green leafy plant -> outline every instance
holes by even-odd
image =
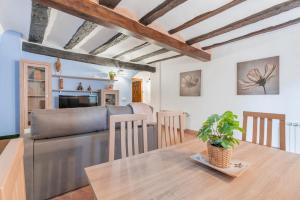
[[[237,119],[237,115],[230,111],[227,111],[221,115],[215,114],[209,116],[207,120],[203,123],[202,127],[199,131],[197,137],[198,135],[198,138],[205,142],[207,142],[207,141],[214,146],[227,149],[234,147],[234,145],[239,144],[239,140],[235,138],[234,137],[234,131],[241,132],[242,134],[243,130],[240,126],[239,122]]]

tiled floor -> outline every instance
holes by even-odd
[[[91,187],[89,186],[87,186],[74,191],[70,192],[58,197],[51,199],[54,200],[94,200],[93,192]],[[187,141],[195,138],[195,133],[192,132],[194,131],[187,131],[185,134],[185,141]]]
[[[58,197],[51,199],[54,200],[94,200],[94,197],[92,189],[90,186],[87,186],[74,191],[70,192]]]

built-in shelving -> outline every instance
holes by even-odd
[[[31,122],[31,118],[30,114],[32,110],[39,109],[52,109],[52,85],[51,76],[52,78],[51,67],[51,63],[46,63],[24,60],[20,60],[20,75],[21,79],[20,90],[21,91],[20,98],[20,133],[24,134],[26,129],[30,128]]]
[[[67,93],[98,93],[98,91],[87,91],[73,90],[52,90],[52,92]]]
[[[61,78],[76,79],[90,80],[103,81],[118,81],[116,80],[111,80],[108,78],[98,78],[90,77],[76,76],[60,75],[52,75],[52,77]]]

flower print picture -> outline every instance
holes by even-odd
[[[279,56],[273,57],[251,61],[243,62],[237,64],[237,95],[274,95],[279,94]]]

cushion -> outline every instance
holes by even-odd
[[[58,137],[78,134],[104,130],[108,129],[107,120],[107,108],[98,106],[100,107],[75,108],[60,109],[50,110],[37,110],[32,113],[31,118],[31,134],[33,139],[41,139]]]
[[[113,115],[129,114],[133,114],[133,112],[131,108],[132,107],[126,106],[107,106],[108,116]]]
[[[128,105],[132,108],[134,114],[142,114],[147,115],[147,123],[152,123],[154,122],[153,115],[153,108],[150,106],[144,103],[132,103]]]
[[[109,124],[110,116],[113,115],[131,114],[133,114],[133,112],[131,108],[132,107],[126,106],[107,106],[108,118],[107,116],[108,123],[106,124]],[[120,128],[120,123],[116,123],[115,128]]]

